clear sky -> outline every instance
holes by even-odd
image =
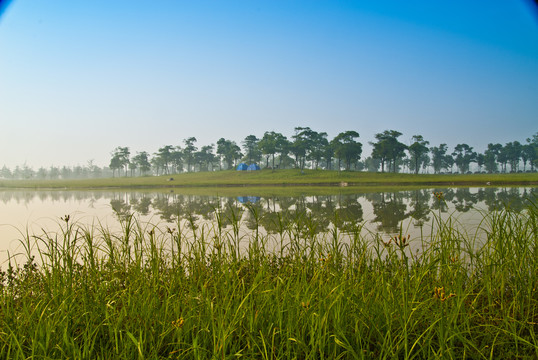
[[[158,0],[154,1],[118,0],[13,0],[0,17],[0,167],[20,165],[40,166],[85,164],[92,158],[98,166],[109,165],[110,153],[116,146],[128,146],[134,155],[137,151],[155,152],[164,145],[183,145],[182,139],[195,136],[199,146],[214,143],[221,137],[239,142],[251,133],[261,138],[265,131],[278,131],[289,137],[296,126],[309,126],[314,130],[327,132],[330,138],[345,130],[357,130],[364,145],[363,157],[369,155],[374,134],[391,128],[402,132],[401,142],[409,143],[413,135],[420,134],[435,147],[445,141],[451,149],[458,143],[467,143],[482,152],[489,142],[523,141],[538,131],[538,16],[530,1],[508,0],[401,1],[303,0]]]

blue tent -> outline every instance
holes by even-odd
[[[248,168],[247,164],[243,163],[241,163],[237,166],[236,170],[239,171],[244,171],[248,169]]]
[[[261,198],[256,196],[239,196],[241,197],[237,197],[237,198],[239,202],[244,204],[247,203],[254,203],[258,202]]]
[[[247,169],[249,171],[253,171],[260,170],[260,167],[256,164],[254,164],[256,163],[249,165]]]

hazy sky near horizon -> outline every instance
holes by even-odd
[[[399,140],[409,145],[412,135],[421,134],[433,147],[446,142],[451,150],[457,143],[467,143],[482,152],[488,143],[523,142],[538,131],[538,17],[530,1],[471,1],[279,0],[115,1],[13,0],[0,17],[0,167],[27,164],[33,167],[86,164],[92,158],[98,166],[109,165],[111,151],[118,146],[129,146],[133,155],[138,151],[155,152],[164,145],[183,145],[183,139],[194,136],[198,146],[212,144],[222,137],[240,142],[250,133],[262,138],[264,131],[276,131],[290,137],[295,126],[307,126],[333,137],[344,130],[357,130],[364,145],[363,158],[371,153],[368,144],[375,134],[391,128],[403,133]]]

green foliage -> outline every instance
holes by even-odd
[[[295,127],[295,133],[292,137],[293,141],[291,145],[291,151],[295,157],[295,167],[303,170],[305,167],[306,159],[307,155],[311,148],[312,144],[312,138],[315,132],[308,127]]]
[[[380,160],[381,162],[382,172],[384,172],[385,166],[386,162],[390,171],[391,166],[394,173],[397,173],[397,164],[405,155],[404,151],[408,148],[406,145],[398,141],[397,138],[403,134],[394,130],[386,130],[382,133],[375,134],[377,141],[376,143],[371,143],[373,146],[372,156]]]
[[[192,166],[195,160],[195,154],[197,150],[196,146],[193,144],[198,140],[194,137],[189,137],[191,138],[184,139],[185,148],[183,150],[183,157],[185,160],[187,164],[187,171],[190,172],[191,170],[191,164]]]
[[[356,163],[360,158],[362,151],[362,144],[356,141],[355,138],[359,138],[359,134],[355,131],[347,131],[338,134],[331,142],[331,146],[334,151],[335,156],[338,158],[339,162],[338,169],[340,169],[340,161],[344,159],[346,170],[351,170],[351,163]]]
[[[170,166],[173,161],[175,156],[177,156],[173,146],[167,144],[165,147],[159,148],[153,159],[153,164],[157,169],[157,173],[159,173],[159,169],[163,169],[162,173],[166,174],[170,174]],[[144,163],[146,169],[147,165],[148,158],[144,159],[142,154],[140,161]],[[178,157],[181,157],[180,152]]]
[[[130,152],[128,147],[118,147],[113,151],[112,156],[112,158],[109,166],[113,171],[118,170],[118,171],[123,168],[125,168],[125,175],[127,175],[127,169],[130,162],[129,155],[130,157]]]
[[[275,154],[280,152],[281,156],[287,151],[288,141],[286,137],[282,134],[272,131],[270,132],[265,132],[263,137],[258,143],[258,147],[262,154],[267,155],[266,164],[266,168],[268,165],[268,155],[272,156],[272,168],[275,169]]]
[[[414,135],[412,138],[414,142],[407,149],[410,155],[410,166],[412,171],[413,169],[415,174],[419,174],[418,173],[421,167],[429,162],[429,157],[426,155],[429,151],[427,145],[429,145],[429,142],[424,140],[422,135]]]
[[[497,163],[498,157],[502,148],[502,144],[495,144],[489,143],[487,149],[485,152],[484,164],[487,172],[491,173],[496,172],[498,167]]]
[[[260,161],[261,157],[261,152],[258,146],[259,139],[254,135],[248,135],[244,140],[242,143],[243,144],[243,148],[245,152],[245,158],[248,160],[249,164],[256,163]]]
[[[201,147],[200,151],[196,155],[196,161],[199,165],[201,171],[206,171],[213,170],[214,165],[217,159],[217,158],[213,152],[214,148],[213,144],[207,145]]]
[[[473,152],[473,148],[466,144],[457,144],[452,155],[454,158],[454,162],[459,169],[462,174],[468,172],[469,170],[470,163],[476,161],[476,156],[477,156],[476,152]]]
[[[535,133],[532,138],[528,138],[527,140],[528,144],[525,146],[524,151],[525,155],[530,163],[531,167],[531,171],[534,171],[534,167],[538,167],[538,133]]]
[[[224,139],[225,138],[220,138],[217,142],[217,155],[221,156],[221,160],[225,162],[228,170],[232,169],[234,166],[234,162],[242,157],[239,146],[233,141]]]
[[[27,259],[19,266],[11,262],[6,271],[0,273],[0,357],[12,359],[43,358],[66,359],[143,358],[200,359],[241,357],[286,359],[353,358],[536,358],[538,354],[537,326],[538,302],[537,204],[530,203],[524,212],[505,210],[486,214],[477,233],[468,234],[459,227],[456,219],[433,214],[431,238],[410,239],[400,228],[399,234],[386,239],[377,234],[363,234],[361,223],[350,223],[345,234],[330,226],[326,234],[318,237],[312,230],[319,225],[303,211],[274,219],[275,236],[264,235],[256,229],[263,219],[254,205],[246,209],[246,216],[235,207],[218,208],[214,223],[195,227],[193,222],[179,222],[174,229],[140,222],[129,216],[124,218],[121,231],[114,233],[105,228],[87,228],[79,226],[68,216],[63,217],[58,231],[26,236],[23,243]],[[241,218],[246,218],[253,231],[247,235],[239,231]],[[435,193],[440,206],[444,201],[443,193]],[[343,219],[361,215],[353,211]]]
[[[522,145],[517,141],[513,141],[515,142],[510,142],[505,145],[503,149],[503,151],[507,155],[505,155],[507,160],[510,165],[510,168],[512,172],[517,172],[519,169],[519,164],[522,153]]]

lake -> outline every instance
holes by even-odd
[[[362,232],[371,236],[378,233],[383,240],[401,232],[415,239],[428,236],[436,217],[450,218],[472,234],[481,225],[482,213],[497,210],[507,206],[516,211],[525,209],[527,199],[537,199],[538,187],[476,188],[456,188],[436,188],[367,192],[343,193],[336,190],[331,194],[318,195],[307,188],[297,189],[293,196],[257,194],[255,188],[238,189],[235,196],[211,194],[197,195],[182,193],[178,189],[153,191],[114,190],[82,191],[0,190],[0,265],[3,269],[9,256],[21,252],[20,240],[26,232],[39,235],[45,232],[57,232],[64,216],[69,215],[78,225],[103,227],[115,231],[120,231],[122,221],[132,215],[149,228],[155,226],[163,231],[178,228],[188,234],[194,228],[213,229],[218,226],[230,230],[235,220],[243,237],[254,231],[268,238],[289,228],[300,218],[305,227],[296,231],[299,236],[312,236],[323,235],[335,229],[344,234],[353,227],[362,226]],[[444,200],[439,202],[432,193],[442,191]]]

